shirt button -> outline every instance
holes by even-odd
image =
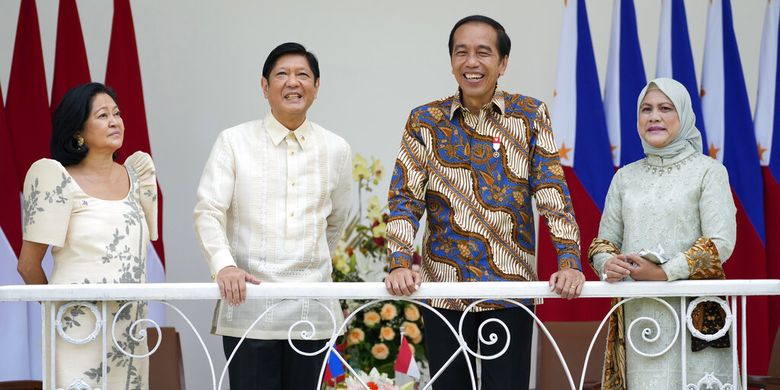
[[[295,185],[295,182],[291,182],[290,185],[292,187],[296,186]]]
[[[296,153],[293,151],[291,151],[290,150],[289,155],[293,155]]]
[[[290,215],[290,217],[294,217],[294,212],[291,212]]]

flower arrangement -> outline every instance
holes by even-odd
[[[387,217],[386,206],[382,206],[377,195],[369,196],[365,218],[363,214],[363,195],[367,192],[372,192],[374,188],[382,179],[384,171],[378,159],[372,157],[370,165],[360,154],[356,154],[353,160],[353,167],[352,176],[357,185],[359,203],[357,213],[349,220],[343,236],[336,249],[332,259],[333,263],[333,281],[340,282],[381,281],[385,275],[387,243],[385,230]]]
[[[402,336],[406,337],[412,350],[415,360],[419,362],[426,362],[422,331],[423,325],[419,308],[415,304],[404,302],[380,302],[366,308],[363,313],[359,313],[348,329],[343,343],[338,346],[343,355],[352,367],[367,371],[376,368],[381,374],[386,374],[391,378],[395,376],[394,366]]]
[[[392,379],[390,379],[385,373],[379,373],[377,369],[373,369],[367,374],[361,370],[357,372],[359,377],[372,390],[412,390],[414,387],[414,383],[410,382],[400,387],[395,386]],[[346,379],[345,384],[347,390],[365,390],[363,384],[356,378],[351,377]]]
[[[407,337],[415,358],[419,362],[426,362],[422,331],[423,326],[419,308],[412,303],[393,301],[377,303],[366,308],[355,316],[338,345],[338,349],[351,366],[364,374],[373,370],[389,379],[395,376],[394,365],[398,352],[401,334]],[[356,154],[353,160],[353,178],[357,184],[359,206],[356,214],[350,219],[342,239],[335,251],[333,258],[333,281],[340,282],[382,281],[386,275],[387,257],[386,223],[388,217],[386,205],[382,204],[377,195],[370,196],[363,215],[363,196],[372,191],[382,179],[384,171],[379,160],[372,157],[370,163],[360,154]],[[343,301],[342,305],[346,312],[352,312],[365,301]]]

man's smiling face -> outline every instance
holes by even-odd
[[[451,55],[452,72],[461,89],[462,95],[462,103],[471,110],[478,108],[486,104],[492,99],[498,78],[504,73],[508,62],[508,57],[501,57],[497,46],[497,33],[495,29],[487,24],[479,22],[468,22],[457,28],[453,36],[453,49]]]

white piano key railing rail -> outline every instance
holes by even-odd
[[[741,345],[741,356],[737,356],[737,348],[732,348],[732,375],[728,378],[718,378],[709,372],[699,378],[688,378],[684,368],[682,372],[683,390],[706,389],[732,390],[737,388],[746,389],[746,370],[749,353],[747,349],[746,314],[747,296],[780,296],[780,280],[709,280],[697,281],[623,283],[586,282],[579,303],[587,306],[589,298],[622,297],[621,305],[641,299],[655,300],[672,313],[675,320],[675,332],[669,344],[652,353],[637,348],[631,329],[641,327],[641,340],[644,344],[658,342],[662,329],[654,317],[639,317],[626,324],[627,346],[643,356],[658,356],[666,353],[680,341],[682,363],[685,368],[687,332],[706,341],[713,340],[729,332],[732,346]],[[137,355],[120,347],[114,336],[118,314],[137,301],[160,301],[182,317],[203,349],[210,366],[212,389],[222,389],[227,382],[227,365],[231,362],[232,354],[218,376],[215,371],[214,362],[202,338],[203,329],[198,329],[174,303],[178,301],[219,299],[218,287],[213,283],[165,283],[160,284],[62,285],[26,286],[0,286],[0,301],[51,301],[66,302],[55,312],[54,305],[48,305],[53,323],[46,337],[53,339],[60,337],[69,343],[100,342],[103,352],[102,378],[106,378],[107,352],[111,344],[127,356],[139,359],[147,358],[157,350],[161,340],[147,353]],[[485,282],[481,283],[426,283],[411,297],[398,297],[387,294],[383,283],[267,283],[247,287],[247,299],[271,299],[279,301],[259,315],[246,331],[245,336],[273,308],[290,300],[310,299],[328,312],[328,306],[320,303],[319,299],[359,299],[368,301],[349,314],[341,325],[337,323],[338,316],[329,312],[335,332],[320,351],[303,351],[296,347],[294,339],[309,339],[315,332],[315,324],[305,320],[290,323],[287,342],[299,353],[310,356],[323,355],[319,379],[323,379],[328,355],[322,353],[335,347],[336,340],[354,318],[366,308],[380,301],[399,300],[413,302],[432,311],[448,324],[436,309],[418,301],[427,298],[468,298],[480,300],[503,300],[525,309],[519,300],[526,298],[560,299],[548,289],[547,282]],[[726,314],[726,323],[720,331],[713,335],[702,334],[693,326],[692,313],[694,307],[701,301],[716,301]],[[615,305],[602,321],[590,344],[580,379],[576,382],[557,344],[541,320],[530,310],[526,310],[534,319],[542,337],[547,338],[555,350],[571,389],[582,389],[585,373],[596,339],[605,335],[601,331],[606,325]],[[462,346],[452,354],[451,362],[458,354],[484,359],[499,358],[508,347],[511,333],[505,323],[493,319],[506,334],[483,334],[483,326],[479,327],[479,339],[484,344],[506,343],[498,352],[488,357],[470,349],[457,328],[448,325],[450,331]],[[73,305],[85,306],[97,319],[95,327],[88,336],[76,339],[62,331],[62,314]],[[128,332],[136,342],[145,341],[147,331],[159,331],[159,326],[151,319],[142,318],[134,321]],[[111,324],[106,323],[108,301],[126,301]],[[63,390],[94,390],[82,381],[75,380]],[[357,378],[365,388],[370,389],[340,355],[339,357],[349,373]],[[690,297],[695,299],[680,299],[677,309],[661,297]],[[446,371],[446,366],[421,387],[428,390],[439,376]],[[49,364],[51,374],[56,363],[53,352],[43,364]],[[477,379],[471,375],[472,388],[477,389]],[[472,308],[480,301],[475,301],[468,309]]]

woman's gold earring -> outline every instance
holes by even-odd
[[[78,135],[75,136],[75,137],[78,148],[80,149],[83,147],[84,143],[84,139],[82,136]]]

